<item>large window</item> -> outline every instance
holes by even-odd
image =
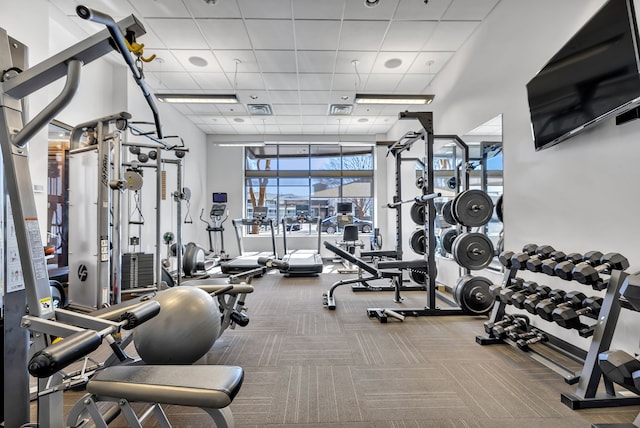
[[[309,207],[308,216],[322,218],[321,229],[324,233],[341,233],[344,221],[338,221],[338,214],[346,214],[353,223],[358,225],[361,232],[368,233],[373,229],[373,187],[374,153],[373,146],[355,146],[332,144],[299,144],[268,145],[260,147],[246,147],[245,152],[245,181],[246,213],[247,218],[252,218],[254,207],[267,207],[267,217],[274,220],[280,226],[282,219],[297,216],[300,207]],[[339,203],[350,202],[351,212],[338,212]],[[303,227],[299,229],[290,229],[298,233],[318,233],[315,229]]]

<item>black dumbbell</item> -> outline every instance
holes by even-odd
[[[536,336],[530,339],[522,339],[517,341],[516,343],[519,349],[520,349],[524,351],[528,351],[530,350],[529,346],[536,343],[543,342],[547,342],[548,338],[545,334],[539,331],[536,334]]]
[[[550,287],[544,286],[537,285],[530,293],[526,293],[522,291],[519,291],[513,294],[511,298],[511,303],[516,307],[520,309],[525,309],[525,302],[528,300],[537,299],[537,301],[541,300],[547,297],[550,291],[551,291]],[[533,304],[534,309],[536,304]]]
[[[542,265],[544,261],[549,260],[562,261],[566,258],[566,254],[561,251],[552,251],[548,257],[544,259],[539,257],[533,257],[526,261],[526,268],[533,272],[542,272]]]
[[[512,341],[525,340],[535,337],[537,335],[537,331],[533,328],[532,330],[520,333],[514,332],[512,332],[508,333],[507,337]]]
[[[520,278],[512,278],[509,285],[505,286],[498,284],[494,284],[489,287],[490,294],[494,297],[495,300],[500,300],[500,291],[506,288],[517,287],[515,288],[519,290],[522,286],[524,280]]]
[[[512,267],[511,264],[511,258],[514,254],[514,252],[510,251],[503,251],[498,257],[499,262],[504,266],[509,269]]]
[[[609,274],[613,270],[626,270],[629,266],[629,262],[627,258],[618,253],[607,253],[600,258],[599,265],[595,266],[588,263],[580,263],[574,267],[572,274],[572,278],[580,283],[596,287],[604,282],[600,277],[601,273]]]
[[[565,294],[563,300],[557,297],[544,299],[536,305],[536,314],[548,321],[553,321],[553,312],[556,308],[563,307],[571,307],[576,308],[580,306],[586,297],[583,293],[573,291]]]
[[[574,269],[576,265],[572,262],[567,260],[559,263],[555,266],[554,271],[557,276],[564,280],[568,280],[569,281],[573,279],[572,274]],[[597,251],[591,251],[584,254],[582,262],[587,263],[593,266],[598,265],[603,254]]]
[[[552,315],[554,321],[559,325],[568,329],[579,329],[581,325],[579,318],[580,315],[592,314],[597,316],[599,313],[602,305],[603,299],[599,297],[592,296],[584,299],[582,302],[582,309],[576,309],[572,307],[563,307],[554,309]]]
[[[518,330],[528,330],[529,324],[529,318],[523,315],[518,315],[512,322],[511,324],[505,325],[495,326],[491,331],[492,335],[497,338],[504,338],[511,332]]]
[[[509,324],[515,320],[516,316],[514,315],[509,314],[505,314],[502,319],[503,320],[495,322],[488,321],[484,322],[484,328],[486,333],[491,334],[492,330],[495,326],[507,324]]]
[[[564,290],[558,289],[548,291],[546,296],[542,294],[534,294],[528,297],[523,303],[523,309],[532,314],[536,315],[536,306],[542,301],[546,299],[551,298],[557,299],[560,301],[563,299],[566,293]]]
[[[516,292],[522,290],[525,285],[525,281],[520,279],[515,281],[511,286],[500,289],[497,296],[496,300],[500,300],[503,304],[509,304],[511,300],[512,295]]]
[[[613,382],[626,388],[634,392],[639,393],[640,387],[638,379],[638,373],[640,370],[640,361],[635,357],[621,350],[610,350],[598,354],[598,362],[601,370],[604,376]]]
[[[536,247],[535,250],[531,251],[531,247],[526,246],[521,253],[514,254],[511,259],[511,264],[513,268],[520,270],[524,270],[526,267],[526,263],[530,260],[536,258],[543,260],[549,257],[551,253],[555,252],[554,248],[548,245],[541,245],[543,246]]]
[[[576,253],[571,253],[565,256],[564,260],[557,260],[552,258],[544,260],[542,263],[541,270],[544,273],[550,276],[556,276],[555,268],[559,263],[567,261],[573,263],[574,265],[577,264],[583,260],[583,255]]]
[[[504,303],[510,304],[514,304],[514,299],[520,299],[520,296],[525,296],[531,294],[533,294],[538,286],[537,282],[531,281],[524,281],[520,289],[512,293],[509,297],[509,301]]]

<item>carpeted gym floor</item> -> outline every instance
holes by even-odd
[[[483,322],[488,318],[459,316],[407,318],[403,323],[392,319],[386,324],[367,318],[367,307],[395,307],[390,292],[353,292],[347,284],[336,291],[337,310],[329,311],[322,306],[322,294],[333,282],[350,276],[330,272],[314,278],[287,278],[275,272],[254,280],[255,292],[246,299],[251,322],[247,327],[226,331],[199,364],[222,364],[243,366],[246,380],[231,407],[238,428],[276,427],[291,428],[413,428],[460,427],[469,428],[590,427],[593,422],[607,423],[632,422],[640,408],[635,407],[573,411],[560,402],[560,392],[571,392],[576,388],[566,384],[560,376],[531,359],[528,355],[509,345],[479,346],[474,337],[483,331]],[[198,409],[171,406],[165,409],[175,427],[205,427],[212,426],[207,416]],[[424,292],[404,293],[404,307],[421,307],[427,302]]]

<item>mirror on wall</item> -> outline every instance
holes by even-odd
[[[442,257],[452,258],[451,252],[452,244],[460,230],[456,226],[456,222],[450,214],[450,207],[457,194],[464,189],[463,184],[464,145],[468,146],[470,167],[468,189],[483,189],[492,199],[494,206],[499,203],[503,190],[502,121],[502,115],[498,115],[461,136],[453,135],[436,136],[434,143],[434,179],[435,191],[443,194],[436,204],[438,215],[436,220],[437,254]],[[489,222],[477,231],[486,233],[492,242],[497,254],[501,251],[503,232],[502,223],[495,210]],[[501,268],[497,260],[489,267]]]

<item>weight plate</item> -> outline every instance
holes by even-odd
[[[459,233],[456,229],[446,229],[441,231],[440,239],[443,250],[448,254],[451,254],[453,245],[454,242]]]
[[[426,205],[414,202],[410,210],[410,214],[412,221],[418,225],[424,225],[426,220],[425,211]]]
[[[418,177],[415,182],[416,186],[419,190],[421,190],[426,187],[426,183],[427,184],[424,178],[425,177]]]
[[[486,268],[491,262],[494,256],[494,249],[492,241],[484,234],[472,232],[474,233],[462,233],[454,240],[452,248],[452,253],[455,260],[462,267],[472,270],[480,270]]]
[[[457,187],[457,180],[455,176],[451,177],[447,180],[447,188],[451,190],[455,190]]]
[[[449,199],[442,207],[442,215],[445,222],[450,225],[456,225],[457,223],[456,219],[453,217],[452,208],[453,201]]]
[[[452,214],[462,226],[473,227],[478,227],[487,224],[490,220],[493,213],[493,203],[489,195],[484,191],[476,189],[467,190],[457,195],[453,202],[452,209]]]
[[[476,315],[482,315],[488,313],[492,308],[494,304],[494,299],[491,294],[490,289],[492,284],[490,280],[484,277],[479,276],[465,275],[457,281],[454,291],[454,298],[456,302],[465,313]]]
[[[416,253],[420,255],[426,255],[426,245],[425,234],[424,229],[417,229],[411,234],[410,239],[410,248]]]
[[[425,272],[414,270],[410,270],[409,272],[409,276],[411,280],[420,285],[426,285],[428,278],[427,274]]]
[[[503,222],[503,194],[502,196],[501,194],[496,203],[495,209],[496,211],[496,215],[500,221],[501,222]]]

